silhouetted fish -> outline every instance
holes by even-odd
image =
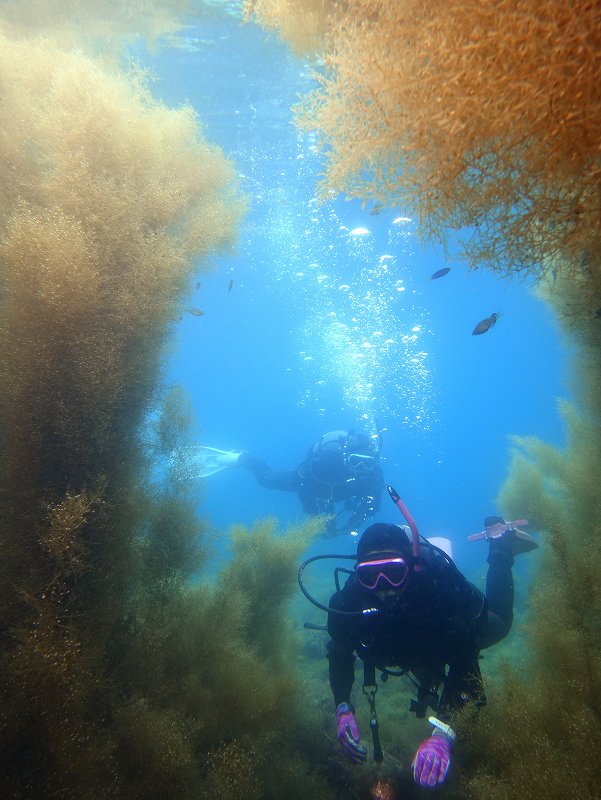
[[[233,287],[234,283],[233,279],[230,279],[228,283],[228,287],[227,294],[229,295]]]
[[[204,311],[198,308],[190,308],[192,309],[187,309],[187,310],[191,315],[199,317],[204,315]]]
[[[450,268],[449,267],[445,267],[440,269],[435,272],[430,276],[429,280],[433,280],[438,279],[445,276],[446,275],[450,272]]]
[[[599,307],[595,313],[595,317],[599,319],[601,319],[601,306],[600,309]]]
[[[499,314],[495,311],[491,316],[480,321],[475,327],[472,332],[472,335],[479,335],[484,333],[494,326],[498,318]]]

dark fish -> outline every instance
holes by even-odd
[[[498,318],[499,314],[496,312],[491,314],[491,316],[480,321],[475,327],[472,332],[472,335],[479,335],[484,333],[494,326]]]
[[[435,272],[430,276],[429,280],[433,280],[438,279],[445,276],[446,275],[450,272],[450,268],[449,267],[445,267],[440,269]]]
[[[187,309],[190,314],[197,317],[203,316],[205,312],[198,308],[190,308],[192,309]]]
[[[201,283],[199,280],[196,284],[195,288],[196,290],[200,289],[201,285]]]
[[[595,317],[598,319],[601,319],[601,307],[600,308],[599,307],[595,313]]]
[[[234,283],[233,279],[230,279],[228,283],[227,295],[228,293],[228,296],[233,287]]]
[[[370,215],[379,215],[383,209],[385,207],[381,204],[377,204],[370,210]]]

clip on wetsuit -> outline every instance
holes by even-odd
[[[381,763],[383,760],[383,752],[381,746],[379,735],[379,728],[375,704],[375,695],[378,689],[376,681],[374,665],[364,662],[364,675],[363,692],[366,696],[370,707],[370,727],[372,734],[374,758],[374,762]]]

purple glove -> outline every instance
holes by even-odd
[[[450,764],[451,752],[453,743],[453,739],[441,731],[436,729],[430,737],[422,742],[417,750],[411,765],[415,782],[423,787],[434,787],[445,780]]]
[[[362,763],[366,758],[367,751],[365,746],[360,743],[360,734],[354,713],[351,708],[347,703],[341,703],[336,710],[336,716],[338,724],[337,736],[341,747],[346,757],[354,763]]]

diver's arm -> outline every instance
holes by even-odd
[[[486,704],[479,663],[480,635],[482,627],[481,615],[486,615],[486,604],[484,596],[476,587],[469,583],[465,577],[455,566],[450,564],[434,550],[429,567],[419,574],[426,575],[430,572],[437,585],[436,593],[438,613],[442,619],[446,619],[445,627],[452,632],[440,655],[447,662],[448,670],[441,699],[441,706],[445,712],[458,710],[467,703],[472,702],[479,706]]]
[[[345,530],[340,532],[357,531],[364,522],[375,514],[379,507],[379,498],[368,494],[364,496],[355,498],[351,501],[352,505],[351,512],[344,525]]]
[[[316,515],[328,512],[326,499],[319,496],[319,488],[302,470],[303,465],[295,472],[296,482],[296,490],[304,512],[311,515]]]
[[[448,672],[444,682],[444,688],[440,702],[442,713],[444,717],[450,712],[459,710],[468,703],[474,703],[478,708],[486,704],[486,697],[484,693],[478,657],[478,651],[474,649],[472,653],[454,659],[450,662]]]
[[[354,677],[355,648],[353,631],[356,621],[356,617],[338,613],[334,610],[328,612],[328,631],[331,637],[327,647],[327,655],[329,663],[329,681],[334,697],[336,708],[341,703],[345,702],[349,703]],[[329,604],[331,609],[349,610],[347,593],[343,590],[332,595]]]
[[[327,653],[329,664],[329,680],[333,695],[335,707],[338,707],[342,702],[350,703],[350,699],[352,688],[354,681],[354,665],[355,657],[353,651],[332,639],[328,642],[327,649]]]
[[[373,475],[373,478],[368,492],[373,498],[373,513],[377,513],[380,509],[382,495],[385,489],[385,482],[381,468],[378,466]]]
[[[362,481],[357,488],[357,495],[350,500],[352,507],[352,511],[346,523],[345,528],[352,531],[357,531],[366,520],[373,516],[379,511],[381,504],[381,498],[384,487],[383,475],[379,467],[371,475],[369,480]]]

